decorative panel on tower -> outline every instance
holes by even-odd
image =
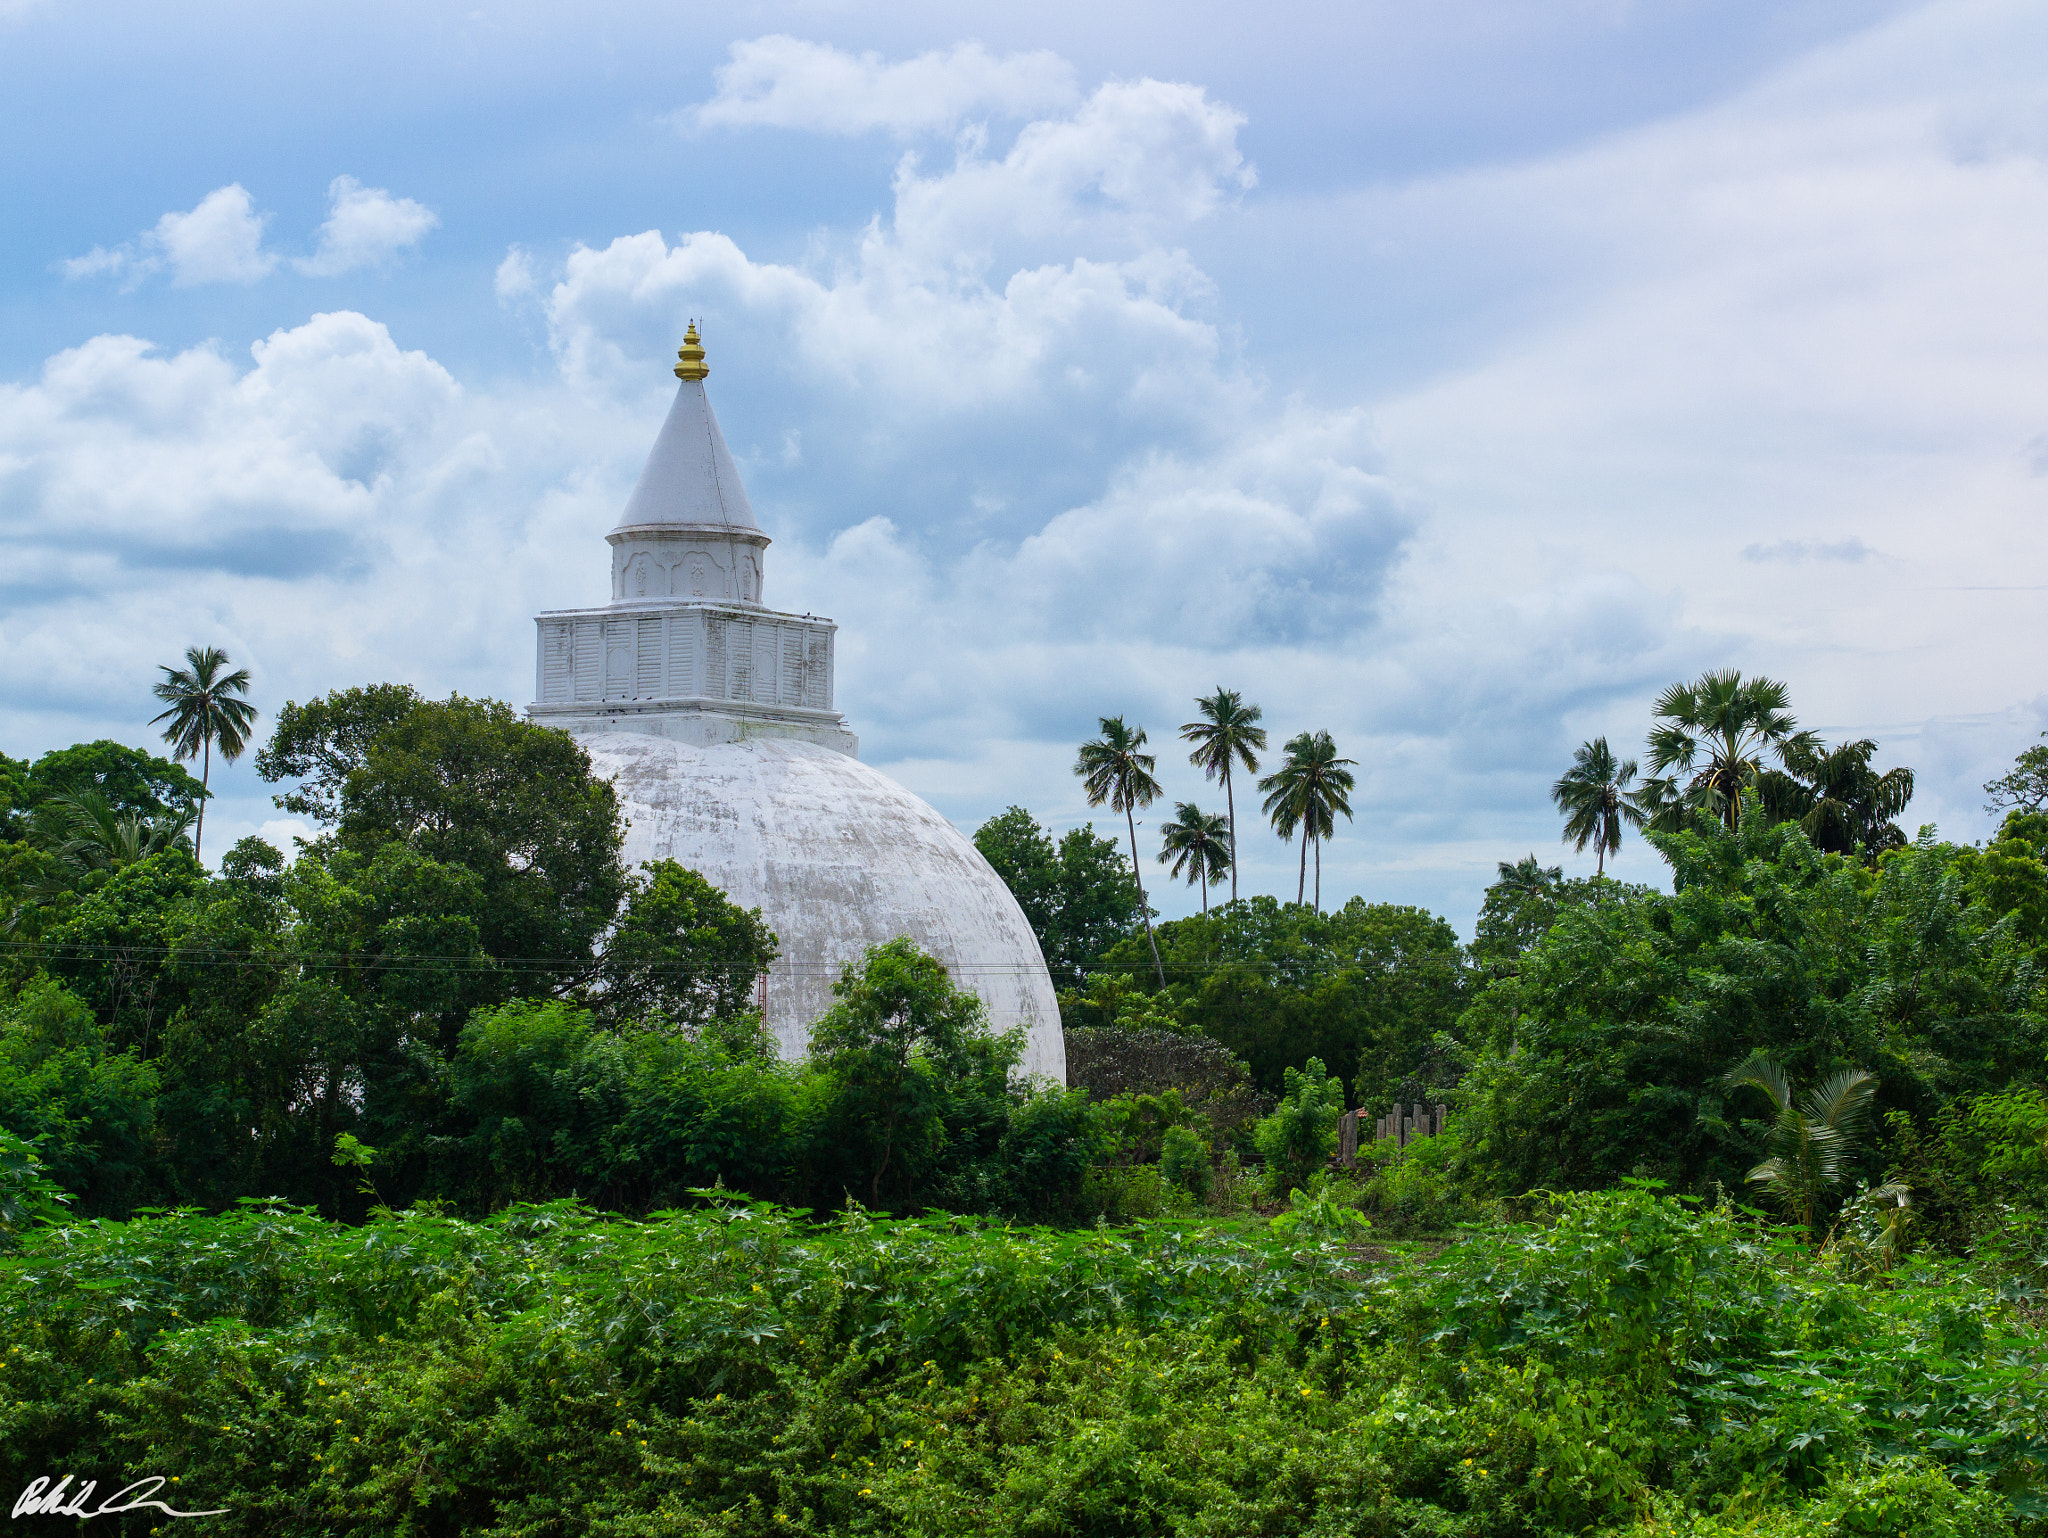
[[[741,701],[753,701],[755,676],[753,649],[755,627],[750,621],[732,619],[728,624],[728,649],[730,660],[730,679],[728,698]]]
[[[569,624],[559,621],[543,622],[540,631],[539,699],[551,703],[569,702],[573,697],[572,636]]]
[[[604,621],[604,682],[603,697],[608,700],[631,698],[633,689],[636,632],[633,621],[622,619]]]
[[[780,703],[786,706],[803,706],[806,702],[805,697],[807,668],[805,658],[805,638],[803,628],[795,625],[778,626],[781,656]]]
[[[635,697],[643,699],[659,698],[663,692],[665,623],[660,615],[641,617],[637,623],[637,643],[635,685]]]
[[[574,685],[573,697],[578,700],[596,700],[602,697],[603,640],[601,619],[577,619],[573,625],[572,662]]]
[[[808,642],[807,676],[804,705],[809,708],[828,710],[832,708],[831,687],[833,672],[831,650],[832,636],[830,631],[821,627],[811,630]]]
[[[706,643],[703,676],[703,693],[712,698],[726,698],[728,694],[727,622],[721,615],[705,613]]]
[[[667,695],[673,698],[687,698],[700,693],[694,670],[696,633],[698,621],[695,613],[679,613],[668,616],[668,674]]]

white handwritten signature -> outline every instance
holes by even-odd
[[[41,1476],[31,1481],[14,1503],[12,1515],[17,1518],[29,1515],[61,1516],[84,1519],[154,1506],[168,1516],[184,1518],[225,1514],[229,1508],[207,1511],[179,1511],[160,1501],[150,1499],[166,1481],[161,1476],[146,1476],[113,1493],[97,1506],[87,1510],[87,1504],[96,1489],[97,1481],[86,1480],[73,1495],[68,1489],[76,1476],[66,1474],[52,1486],[49,1476]],[[123,1500],[136,1490],[143,1492],[132,1499]]]

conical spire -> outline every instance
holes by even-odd
[[[695,324],[690,325],[674,371],[680,381],[677,395],[618,525],[619,529],[649,526],[715,526],[757,531],[758,525],[702,383],[709,372]]]

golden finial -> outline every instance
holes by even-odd
[[[692,321],[687,330],[684,344],[679,350],[679,361],[673,371],[680,380],[701,380],[707,377],[709,372],[697,329]]]

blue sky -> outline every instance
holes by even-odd
[[[0,0],[0,321],[0,746],[19,756],[99,734],[144,744],[154,664],[211,641],[254,668],[261,705],[379,678],[526,700],[534,610],[600,601],[609,527],[661,418],[683,321],[703,321],[717,408],[770,534],[767,600],[841,621],[840,698],[873,761],[967,826],[1015,801],[1062,827],[1087,817],[1067,767],[1097,714],[1122,713],[1150,727],[1171,797],[1214,801],[1172,741],[1194,695],[1222,682],[1261,702],[1276,736],[1327,727],[1361,768],[1357,818],[1325,853],[1325,897],[1421,902],[1467,929],[1494,863],[1532,850],[1570,865],[1545,790],[1586,736],[1639,744],[1658,688],[1722,664],[1786,679],[1802,721],[1920,772],[1910,820],[1981,838],[1981,785],[2042,731],[2048,487],[2048,17],[2028,4],[1552,4],[940,7],[859,5],[190,7]],[[246,763],[223,772],[210,829],[289,836]],[[1248,835],[1252,887],[1292,893],[1290,851]],[[1632,843],[1620,873],[1656,880],[1661,862]]]

